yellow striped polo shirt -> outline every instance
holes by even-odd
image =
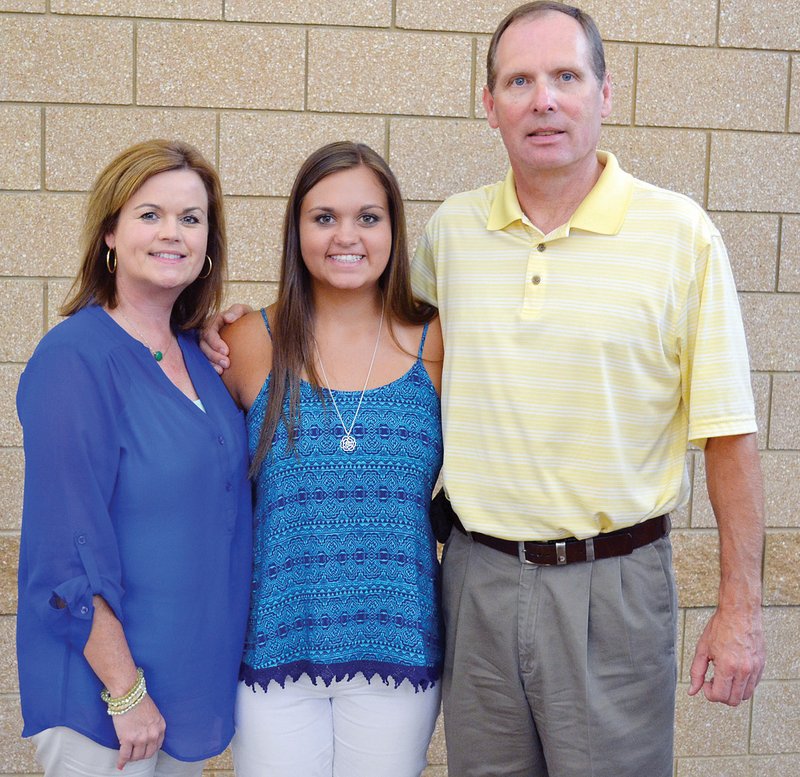
[[[448,198],[432,217],[418,246],[411,273],[415,294],[439,307],[445,342],[443,388],[444,486],[466,528],[511,540],[586,537],[627,526],[680,507],[689,495],[685,457],[688,441],[702,447],[708,438],[756,431],[746,346],[734,282],[721,236],[703,210],[689,198],[642,182],[621,170],[613,154],[597,152],[604,169],[597,183],[567,223],[544,236],[524,215],[517,200],[512,172],[504,181]]]

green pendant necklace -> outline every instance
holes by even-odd
[[[147,342],[141,333],[121,310],[117,308],[118,313],[133,331],[136,336],[148,349],[156,362],[161,362],[168,352],[173,342],[173,338],[171,338],[167,346],[163,351],[159,350],[154,350]]]

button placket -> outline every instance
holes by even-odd
[[[529,244],[525,279],[523,317],[530,318],[536,318],[542,314],[546,301],[547,294],[546,289],[547,271],[545,255],[543,256],[547,246],[542,237],[541,233],[537,230],[535,234],[530,235],[531,240]]]

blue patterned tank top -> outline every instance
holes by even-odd
[[[286,452],[286,427],[281,423],[255,482],[254,563],[250,611],[241,676],[248,685],[258,684],[266,691],[271,679],[283,686],[287,678],[298,679],[304,672],[315,682],[348,679],[359,673],[398,685],[406,679],[419,690],[433,685],[440,677],[442,659],[439,566],[428,517],[432,491],[442,460],[440,401],[420,358],[428,328],[425,326],[416,362],[403,376],[386,385],[366,391],[352,434],[358,442],[354,452],[344,453],[338,445],[344,431],[329,399],[324,404],[309,383],[300,381],[300,426],[295,432],[295,450]],[[269,375],[247,415],[250,454],[254,455],[265,414]],[[344,421],[352,420],[361,391],[333,391]]]

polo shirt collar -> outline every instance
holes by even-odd
[[[567,225],[567,232],[572,228],[608,235],[616,234],[622,226],[633,191],[633,177],[621,169],[613,153],[597,150],[597,159],[604,165],[604,169],[595,185],[571,217]],[[494,231],[504,229],[514,222],[522,220],[524,215],[516,194],[513,171],[509,170],[505,178],[501,183],[492,204],[487,222],[487,230]]]

